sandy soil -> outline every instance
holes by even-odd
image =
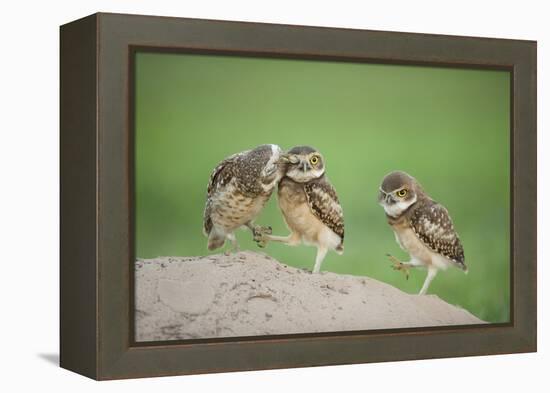
[[[144,341],[301,333],[473,324],[485,323],[467,311],[444,302],[435,295],[420,296],[407,294],[389,285],[370,278],[330,273],[314,274],[285,265],[264,254],[247,251],[228,256],[216,255],[201,257],[166,257],[136,261],[136,341]]]

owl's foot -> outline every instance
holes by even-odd
[[[257,226],[253,228],[253,239],[257,244],[260,248],[265,248],[269,240],[267,237],[272,234],[272,229],[269,225],[268,227]]]
[[[387,256],[393,264],[391,266],[394,270],[401,271],[404,273],[407,280],[409,279],[409,271],[411,266],[408,264],[400,261],[396,258],[393,256],[389,254],[387,254]]]

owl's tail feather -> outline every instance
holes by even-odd
[[[223,246],[225,242],[226,237],[225,234],[221,234],[214,230],[211,230],[208,237],[208,242],[207,246],[210,251],[217,249]]]
[[[463,261],[461,262],[457,262],[457,266],[466,274],[468,274],[468,270],[469,272],[467,265]]]
[[[335,249],[335,250],[338,255],[342,255],[344,252],[344,247],[343,243],[340,243]]]

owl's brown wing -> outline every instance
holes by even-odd
[[[431,202],[415,210],[411,217],[411,225],[413,230],[420,240],[431,250],[444,256],[455,263],[461,270],[467,270],[465,260],[463,247],[458,235],[454,228],[452,220],[446,208],[436,202]]]
[[[305,184],[305,191],[310,208],[315,216],[341,238],[341,244],[343,244],[344,238],[344,223],[343,210],[341,206],[335,190],[324,176],[322,178]]]
[[[244,153],[239,153],[231,156],[225,159],[216,166],[212,172],[209,181],[207,188],[207,197],[209,197],[216,191],[218,187],[227,185],[231,180],[234,176],[233,164],[238,156],[242,155]]]

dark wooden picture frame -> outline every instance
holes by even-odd
[[[60,315],[61,337],[60,362],[62,367],[96,379],[109,379],[387,361],[528,352],[536,350],[536,41],[510,40],[248,23],[98,13],[61,27],[61,276]],[[133,340],[133,118],[130,104],[133,70],[130,65],[136,49],[144,47],[172,51],[219,53],[273,57],[320,59],[388,64],[405,64],[509,70],[511,75],[511,295],[511,322],[502,324],[479,325],[277,336],[195,340],[139,344]]]

